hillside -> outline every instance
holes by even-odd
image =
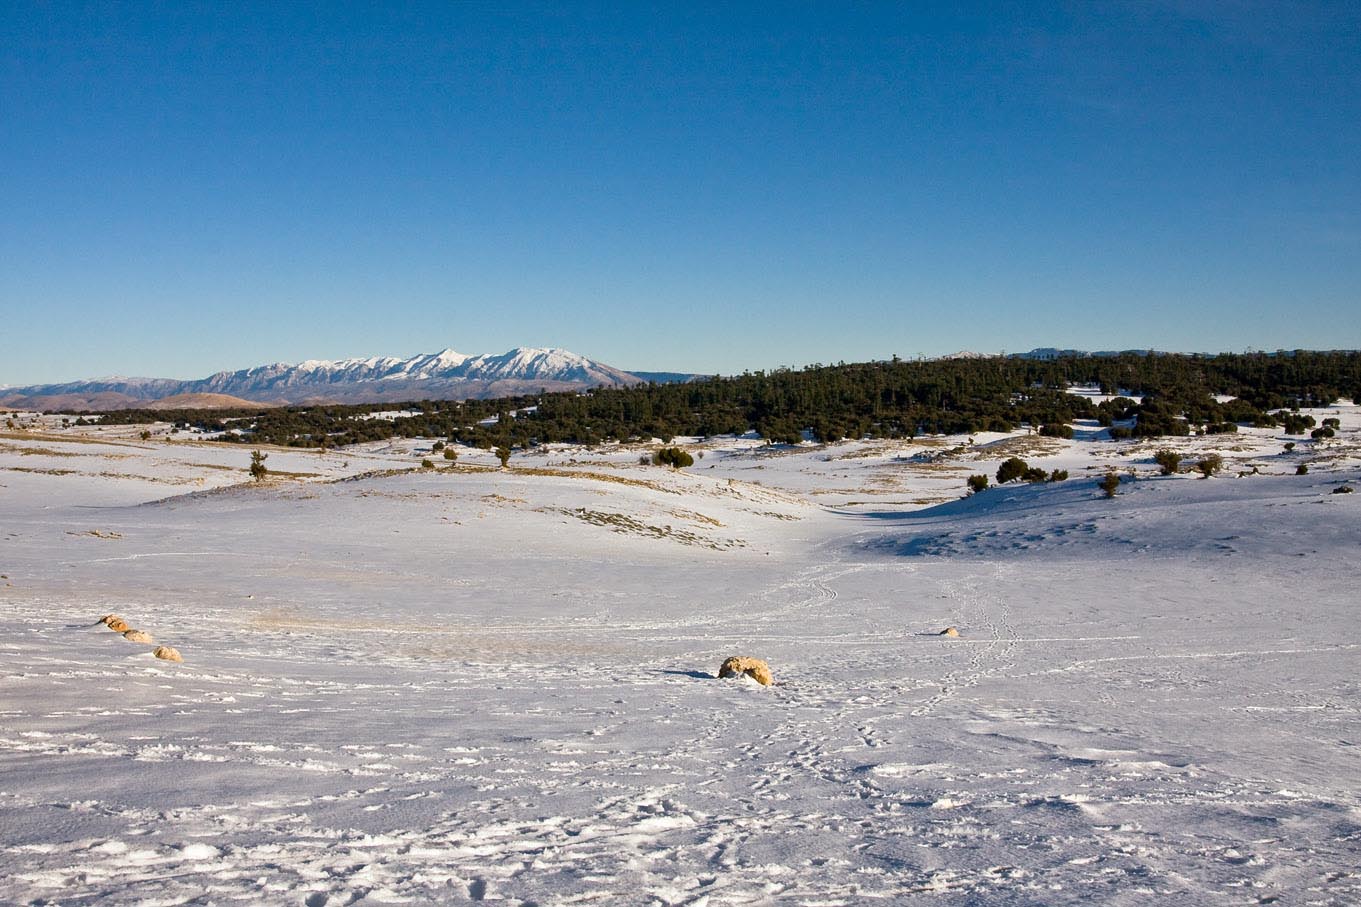
[[[209,410],[267,408],[272,404],[252,401],[224,394],[200,393],[186,393],[164,397],[144,405],[149,410]]]

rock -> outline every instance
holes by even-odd
[[[766,686],[773,684],[773,676],[767,663],[760,659],[746,656],[734,656],[726,659],[720,667],[718,677],[725,678],[745,675]]]
[[[128,629],[123,634],[124,638],[132,642],[148,644],[154,643],[153,637],[147,632],[135,629]]]
[[[124,633],[130,629],[129,625],[120,618],[110,615],[108,620],[104,621],[107,627],[117,633]]]
[[[183,662],[182,656],[175,648],[167,646],[159,646],[154,650],[153,655],[158,659],[176,662]]]
[[[950,637],[959,637],[960,633],[956,627],[950,626],[939,632],[938,635]]]

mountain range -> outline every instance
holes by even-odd
[[[307,361],[293,365],[281,363],[219,373],[197,380],[113,377],[54,384],[0,388],[0,406],[49,410],[107,410],[125,408],[174,408],[341,403],[397,402],[424,399],[479,399],[549,391],[563,391],[693,377],[668,373],[630,373],[562,349],[516,348],[502,354],[467,355],[450,349],[409,358],[379,357]]]

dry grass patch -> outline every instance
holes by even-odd
[[[655,481],[637,479],[597,472],[549,468],[551,467],[510,467],[505,471],[514,474],[580,479],[613,483],[627,486],[644,488],[678,496],[681,492]]]
[[[1052,456],[1063,452],[1066,446],[1061,440],[1039,435],[1026,435],[1001,440],[982,446],[976,446],[970,449],[969,458],[975,460],[986,460],[1016,456],[1022,458]]]
[[[550,508],[539,508],[537,512],[562,514],[587,523],[604,527],[614,532],[642,537],[675,541],[682,544],[722,551],[738,547],[745,547],[746,543],[739,539],[711,539],[686,530],[668,526],[656,526],[648,524],[623,514],[589,510],[585,508]]]

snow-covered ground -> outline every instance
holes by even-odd
[[[1361,489],[1361,411],[1349,405],[1313,413],[1343,420],[1338,438],[1318,444],[1267,430],[1145,443],[1103,441],[1092,424],[1067,441],[1017,434],[779,448],[733,438],[686,446],[703,457],[683,473],[639,464],[644,447],[539,448],[497,471],[492,453],[460,449],[456,468],[431,453],[431,441],[395,441],[340,452],[267,450],[275,480],[248,484],[249,449],[132,428],[65,427],[48,418],[0,434],[0,599],[10,620],[0,650],[0,904],[422,904],[498,900],[510,904],[1147,904],[1361,903],[1361,625],[1353,577],[1361,536],[1361,494],[1332,494],[1343,483]],[[1013,456],[1071,473],[1068,482],[1002,486],[963,500],[964,480]],[[1158,476],[1150,457],[1159,446],[1226,457],[1220,477]],[[94,621],[110,611],[183,653],[183,664],[166,662]],[[767,659],[777,684],[714,678],[719,662],[735,653]],[[1111,468],[1129,475],[1115,499],[1104,499],[1094,480]]]

